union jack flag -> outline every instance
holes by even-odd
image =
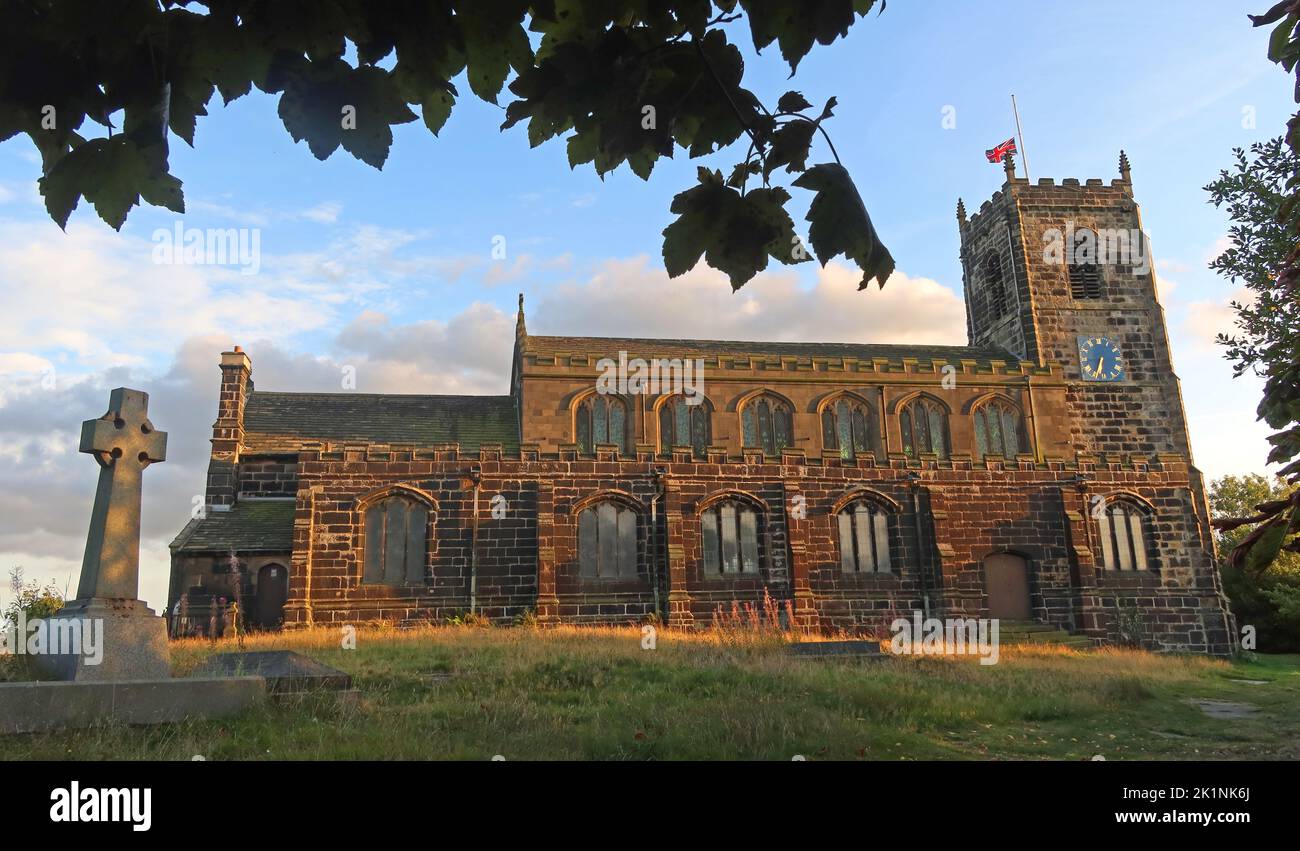
[[[1013,137],[998,145],[993,148],[986,150],[986,156],[989,163],[1000,163],[1006,155],[1017,153],[1017,148]]]

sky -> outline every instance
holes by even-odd
[[[971,211],[1001,187],[1005,175],[982,152],[1015,132],[1009,95],[1017,96],[1030,177],[1115,179],[1119,150],[1126,149],[1152,250],[1197,463],[1209,477],[1265,471],[1267,429],[1254,417],[1262,383],[1249,376],[1235,379],[1213,336],[1233,328],[1229,302],[1241,294],[1206,266],[1226,245],[1227,217],[1208,204],[1204,186],[1231,163],[1231,149],[1279,135],[1293,108],[1287,74],[1266,60],[1267,30],[1252,30],[1245,16],[1268,5],[1206,0],[1182,2],[896,0],[831,46],[816,46],[793,79],[774,47],[757,56],[745,39],[746,85],[768,104],[792,88],[817,105],[834,95],[840,105],[826,127],[899,268],[883,290],[856,291],[859,274],[840,262],[771,268],[733,295],[724,276],[704,266],[671,281],[663,271],[659,245],[673,195],[694,184],[697,165],[729,170],[739,152],[660,161],[647,183],[623,169],[600,180],[587,166],[571,172],[562,140],[529,149],[524,125],[500,133],[505,108],[474,99],[467,87],[438,139],[418,121],[397,127],[391,156],[380,172],[339,151],[323,163],[293,141],[276,116],[277,97],[256,92],[199,120],[194,150],[172,137],[171,171],[185,183],[186,214],[141,206],[116,233],[83,200],[64,233],[46,215],[36,189],[40,161],[25,135],[0,144],[0,564],[75,593],[98,467],[76,449],[81,421],[104,413],[111,388],[126,385],[149,392],[151,421],[169,434],[168,460],[145,472],[140,595],[157,608],[165,604],[169,542],[182,527],[204,483],[223,350],[237,343],[249,353],[258,390],[339,391],[350,374],[358,392],[506,393],[517,293],[525,293],[530,333],[843,342],[966,343],[955,211],[959,195]],[[260,240],[258,268],[154,263],[154,232],[184,228],[246,228]],[[816,145],[811,163],[830,158]]]

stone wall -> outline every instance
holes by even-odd
[[[468,610],[474,490],[470,475],[477,471],[479,516],[475,606],[482,615],[504,623],[532,611],[543,622],[639,623],[659,611],[675,626],[707,626],[717,606],[760,601],[765,591],[795,612],[796,622],[807,629],[883,630],[893,617],[924,609],[935,615],[987,615],[982,561],[991,554],[1011,551],[1028,559],[1035,618],[1106,642],[1122,639],[1115,606],[1137,606],[1145,647],[1225,654],[1232,644],[1230,623],[1210,555],[1202,547],[1187,465],[1174,459],[1129,459],[1123,463],[919,462],[807,464],[792,452],[779,464],[752,456],[739,463],[717,455],[708,462],[656,459],[645,445],[640,460],[542,459],[531,446],[516,460],[487,448],[475,459],[459,458],[454,450],[318,446],[302,452],[287,621],[289,625],[440,620]],[[437,518],[425,582],[401,587],[362,584],[358,541],[362,523],[358,499],[398,483],[417,488],[437,503]],[[578,576],[576,508],[610,493],[638,506],[641,573],[635,580],[593,580]],[[759,575],[703,576],[698,511],[709,498],[727,492],[743,494],[762,507],[763,559]],[[1098,567],[1087,508],[1092,494],[1133,493],[1154,507],[1152,570],[1118,573]],[[842,574],[833,508],[859,490],[895,507],[891,536],[894,571],[887,574]],[[492,496],[505,497],[506,516],[492,517]],[[802,495],[803,517],[790,510]]]
[[[294,497],[297,492],[297,463],[296,456],[280,457],[250,457],[242,459],[238,467],[238,488],[240,497]]]

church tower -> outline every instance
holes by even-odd
[[[1133,195],[1129,161],[1121,151],[1117,181],[1039,179],[1035,184],[1015,175],[1014,161],[1007,157],[1004,187],[968,218],[961,200],[957,210],[970,344],[1002,347],[1028,361],[1056,368],[1066,383],[1067,414],[1074,451],[1096,455],[1173,453],[1191,459],[1179,381],[1173,369],[1163,310],[1158,299],[1154,266]]]

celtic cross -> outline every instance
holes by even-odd
[[[109,410],[102,417],[83,422],[79,451],[93,455],[101,467],[77,595],[77,599],[104,598],[138,598],[138,583],[142,470],[151,463],[165,461],[167,433],[155,430],[147,416],[148,394],[137,390],[118,388],[111,392]]]

